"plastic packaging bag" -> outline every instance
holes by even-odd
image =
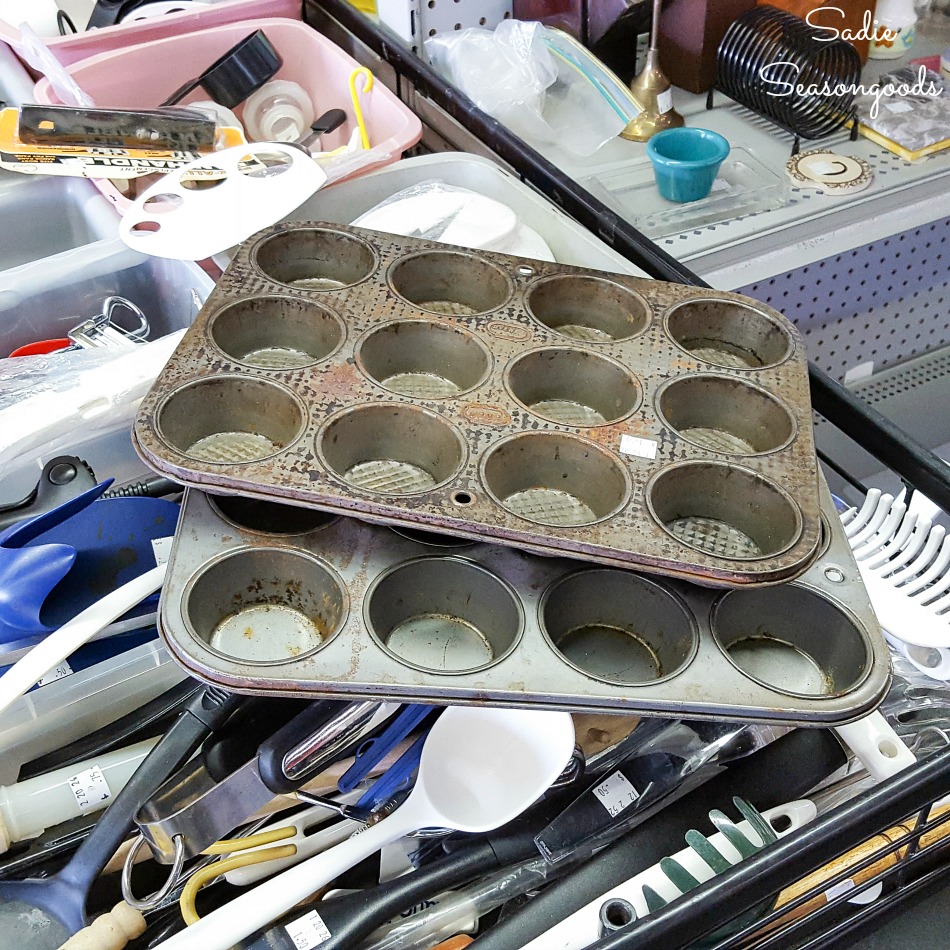
[[[789,730],[778,725],[657,720],[644,721],[622,743],[587,761],[588,771],[597,775],[589,787],[536,836],[535,842],[543,856],[553,864],[593,853],[673,801],[714,776],[723,764],[756,751]]]
[[[114,350],[70,350],[46,355],[0,359],[0,469],[42,454],[49,455],[60,449],[70,450],[78,437],[130,427],[135,408],[175,349],[183,334],[183,330],[165,336],[155,341],[118,352]]]
[[[627,123],[587,75],[569,59],[552,54],[545,39],[545,27],[539,23],[505,20],[492,32],[481,29],[468,29],[434,37],[426,41],[425,48],[432,64],[474,101],[477,106],[500,121],[529,142],[556,144],[573,155],[586,158],[622,131]]]

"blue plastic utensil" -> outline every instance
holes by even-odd
[[[179,510],[178,505],[161,499],[143,498],[99,499],[111,483],[111,479],[44,514],[6,529],[0,536],[0,653],[30,645],[57,628],[111,591],[140,575],[156,564],[151,541],[174,534]],[[153,612],[148,606],[138,609],[145,625]]]
[[[344,773],[337,783],[338,790],[344,793],[354,790],[386,755],[437,707],[424,704],[413,704],[407,706],[397,714],[389,725],[379,736],[369,740],[361,745],[355,756],[353,765]]]

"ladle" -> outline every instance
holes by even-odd
[[[162,950],[226,950],[365,858],[404,835],[424,827],[437,826],[473,833],[488,832],[514,819],[543,794],[561,772],[573,753],[575,739],[571,716],[566,713],[452,706],[436,721],[426,741],[415,786],[406,801],[392,814],[333,848],[271,878],[159,945]]]

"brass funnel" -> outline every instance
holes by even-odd
[[[630,84],[631,93],[641,109],[640,114],[628,124],[621,133],[621,137],[630,140],[644,142],[660,131],[684,125],[684,118],[673,109],[670,82],[659,65],[658,36],[662,0],[654,0],[650,43],[644,67]]]

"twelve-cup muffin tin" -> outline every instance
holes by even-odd
[[[563,558],[538,557],[513,548],[374,524],[322,512],[235,496],[209,496],[191,489],[185,499],[160,607],[160,627],[171,652],[200,678],[243,692],[338,697],[390,697],[414,702],[475,703],[582,710],[595,708],[666,715],[820,723],[843,722],[871,710],[881,701],[890,681],[887,650],[827,489],[821,556],[799,580],[782,585],[726,591]]]
[[[290,223],[266,229],[244,243],[142,406],[133,433],[139,452],[154,468],[192,486],[310,505],[375,521],[500,542],[524,550],[671,575],[719,587],[776,583],[800,575],[816,556],[821,531],[805,350],[796,329],[776,311],[739,295],[536,261],[331,225]]]

